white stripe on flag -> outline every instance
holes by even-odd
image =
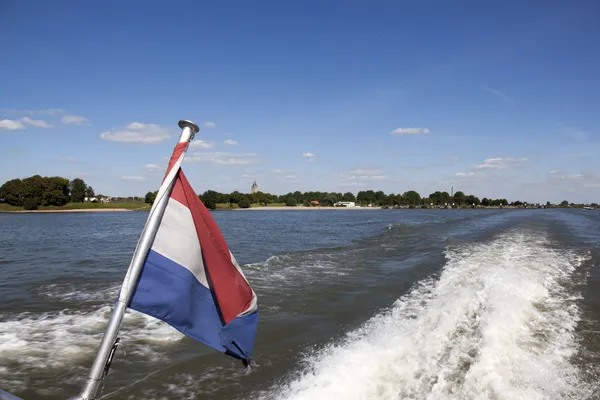
[[[209,288],[203,263],[201,249],[191,212],[188,208],[173,198],[170,198],[168,203],[155,239],[152,248],[156,252],[189,270],[203,286]]]

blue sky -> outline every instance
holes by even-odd
[[[398,193],[413,189],[424,195],[451,187],[482,197],[504,197],[510,200],[600,202],[600,7],[596,1],[420,2],[367,1],[157,2],[6,1],[0,4],[0,104],[0,181],[37,174],[84,178],[99,193],[116,196],[139,195],[157,189],[179,131],[177,120],[190,119],[202,126],[183,166],[195,190],[248,191],[255,178],[262,191],[280,194],[295,190],[356,191],[370,189]]]

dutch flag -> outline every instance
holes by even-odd
[[[166,207],[144,265],[129,302],[130,308],[164,321],[182,333],[215,349],[243,361],[247,367],[251,359],[250,355],[255,341],[258,318],[257,296],[249,284],[235,258],[229,249],[215,221],[195,193],[181,169],[181,163],[189,143],[178,143],[175,148],[164,179],[151,212],[155,211],[160,198],[168,196]]]

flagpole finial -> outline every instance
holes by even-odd
[[[182,129],[186,127],[189,127],[192,131],[194,134],[199,132],[199,126],[193,122],[188,120],[181,120],[178,122],[178,126]]]
[[[200,129],[198,125],[191,121],[187,120],[181,120],[178,122],[178,126],[183,130],[182,135],[180,139],[180,142],[187,142],[191,141],[194,137],[196,133],[198,133]],[[189,136],[185,134],[186,128],[189,128],[190,131]]]

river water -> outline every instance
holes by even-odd
[[[258,296],[260,314],[258,336],[253,356],[258,365],[246,376],[241,363],[185,337],[165,324],[131,310],[127,312],[120,334],[124,352],[117,350],[103,393],[112,399],[333,399],[598,399],[600,392],[597,382],[600,348],[600,212],[580,210],[403,210],[357,211],[323,210],[319,211],[242,211],[213,213],[227,241]],[[0,214],[0,387],[26,399],[64,399],[78,392],[87,374],[147,214],[133,213]]]

